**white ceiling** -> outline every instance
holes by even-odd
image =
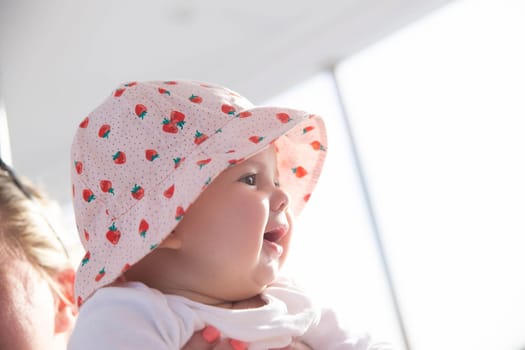
[[[353,54],[450,0],[333,0],[315,1],[293,0],[286,1],[196,0],[191,1],[171,0],[116,0],[94,1],[64,0],[0,0],[0,97],[5,103],[10,136],[13,163],[18,171],[45,186],[52,196],[63,202],[69,201],[69,147],[74,131],[80,120],[96,106],[119,82],[135,80],[164,80],[186,78],[222,84],[240,92],[256,103],[263,101],[300,82],[340,60]]]

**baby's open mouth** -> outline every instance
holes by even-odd
[[[264,235],[264,240],[275,243],[279,242],[286,234],[287,232],[284,228],[280,227],[267,232]]]

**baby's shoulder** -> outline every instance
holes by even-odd
[[[188,339],[194,331],[193,329],[186,329],[184,321],[168,307],[168,303],[161,293],[140,283],[134,282],[125,282],[116,284],[98,289],[81,307],[71,339],[75,349],[84,349],[86,344],[95,345],[89,348],[97,349],[108,348],[145,349],[176,348],[180,345],[181,335]],[[162,347],[156,346],[162,343]],[[181,334],[181,329],[185,332]]]

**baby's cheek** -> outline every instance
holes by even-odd
[[[232,203],[231,210],[232,210],[231,214],[235,216],[239,222],[249,226],[253,229],[260,229],[264,230],[268,219],[269,207],[268,203],[264,199],[257,196],[254,196],[243,199],[244,198],[240,198]]]

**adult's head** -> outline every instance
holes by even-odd
[[[65,349],[69,334],[73,326],[76,313],[73,296],[74,271],[67,253],[50,221],[53,215],[58,213],[58,205],[47,199],[44,194],[26,180],[18,180],[4,162],[0,160],[0,304],[2,308],[0,315],[0,349]]]

